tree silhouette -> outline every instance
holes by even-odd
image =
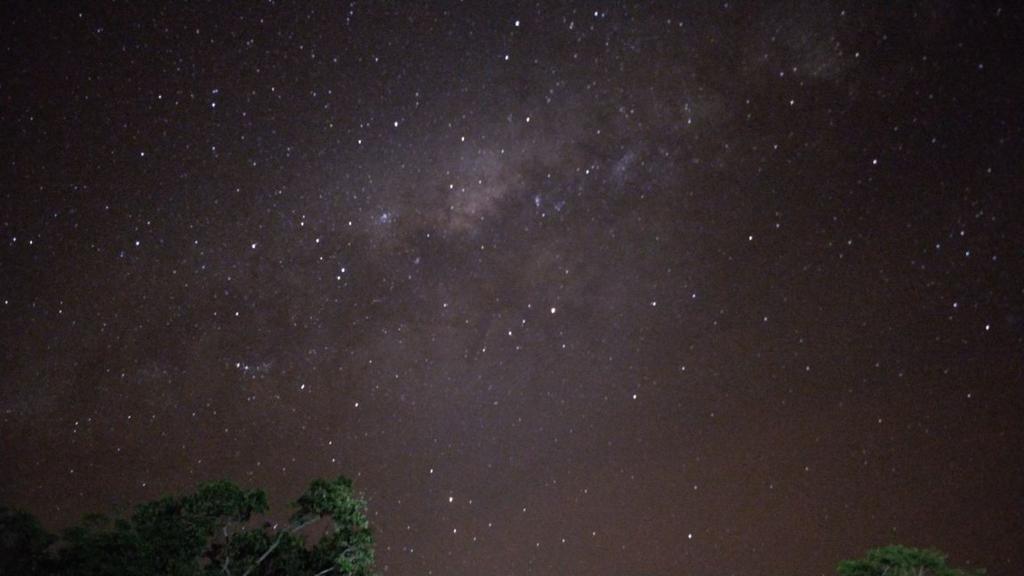
[[[839,562],[837,570],[839,576],[976,576],[984,574],[984,570],[972,570],[953,568],[946,564],[946,555],[936,550],[912,548],[898,545],[893,545],[869,550],[863,558]]]
[[[315,480],[294,504],[295,511],[287,525],[253,525],[253,516],[267,512],[267,497],[261,490],[247,491],[227,481],[202,484],[195,492],[181,497],[170,496],[139,505],[129,518],[111,519],[101,515],[88,516],[78,525],[65,531],[59,540],[43,531],[29,514],[0,508],[0,576],[50,574],[65,576],[212,576],[268,576],[307,575],[370,576],[373,563],[373,538],[365,512],[365,502],[355,495],[351,481],[343,477],[332,480]],[[314,529],[320,537],[307,540],[306,533]]]
[[[49,574],[53,567],[48,551],[56,539],[41,528],[36,520],[29,514],[0,506],[0,575],[29,574]]]

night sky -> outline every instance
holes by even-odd
[[[939,547],[957,564],[988,567],[994,575],[1024,572],[1024,35],[1024,17],[1014,3],[973,8],[951,1],[878,8],[825,3],[487,3],[171,3],[7,4],[2,21],[0,244],[0,501],[29,510],[54,530],[91,511],[115,511],[216,478],[267,489],[279,511],[315,477],[350,476],[369,501],[381,573],[400,575],[538,575],[829,574],[837,561],[889,543]]]

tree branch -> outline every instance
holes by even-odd
[[[294,533],[299,531],[307,526],[316,522],[321,519],[318,515],[300,524],[289,530],[290,533]]]
[[[286,533],[294,533],[319,520],[319,517],[314,517],[286,531],[279,532],[277,537],[270,547],[248,568],[243,572],[242,576],[247,576],[267,558],[280,544],[283,538]]]
[[[228,529],[231,524],[230,521],[220,527],[224,538],[224,547],[225,557],[222,566],[223,573],[227,576],[231,576],[231,573],[229,569],[229,564],[231,559],[228,553],[229,547],[229,531]]]

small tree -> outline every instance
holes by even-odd
[[[839,563],[837,570],[839,576],[977,576],[984,574],[984,570],[972,570],[953,568],[946,564],[946,555],[934,549],[920,549],[896,545],[870,549],[862,559],[846,560]]]

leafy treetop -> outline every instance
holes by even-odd
[[[178,497],[170,496],[139,505],[129,518],[112,519],[99,515],[86,516],[80,524],[65,531],[60,539],[46,533],[30,515],[0,507],[0,576],[50,574],[61,576],[274,576],[305,575],[370,576],[374,559],[372,534],[366,514],[366,503],[355,495],[351,481],[343,477],[332,480],[316,480],[294,504],[295,511],[288,525],[251,525],[254,516],[268,511],[267,496],[260,490],[247,491],[227,481],[203,484],[193,493]],[[318,530],[319,538],[305,539],[303,531]]]
[[[947,565],[945,555],[937,550],[913,548],[899,545],[892,545],[874,549],[867,552],[863,558],[839,562],[837,570],[839,576],[980,576],[985,570],[971,570],[954,568]]]

